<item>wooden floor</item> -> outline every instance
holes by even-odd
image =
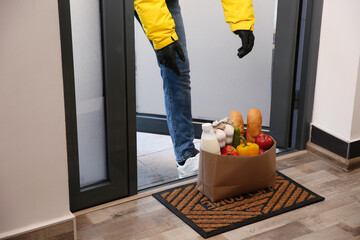
[[[327,240],[360,239],[360,168],[347,173],[332,165],[321,158],[305,151],[287,157],[280,157],[277,161],[277,170],[290,177],[304,186],[326,198],[324,201],[308,206],[221,234],[208,239],[224,240],[229,239],[272,239],[276,240],[293,239],[323,239]],[[83,212],[77,216],[77,238],[86,240],[135,239],[173,240],[204,239],[150,195],[142,198],[119,204],[88,212]]]

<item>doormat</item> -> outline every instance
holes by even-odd
[[[225,199],[217,202],[212,202],[196,188],[196,182],[176,187],[153,194],[153,196],[203,237],[206,238],[253,223],[302,207],[314,203],[324,200],[324,198],[309,190],[283,174],[277,171],[276,174],[276,183],[274,187],[247,194]]]

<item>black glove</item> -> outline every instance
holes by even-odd
[[[241,38],[242,43],[242,47],[238,49],[238,57],[241,58],[248,54],[252,49],[254,45],[254,42],[255,38],[253,32],[249,30],[238,30],[234,32]]]
[[[176,53],[177,53],[182,61],[185,62],[185,56],[180,45],[177,41],[176,41],[161,49],[157,50],[156,51],[156,55],[159,62],[161,64],[169,68],[174,71],[176,75],[180,76],[180,72],[176,62]]]

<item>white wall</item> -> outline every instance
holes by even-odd
[[[316,82],[313,115],[313,124],[323,130],[345,141],[360,140],[360,36],[360,1],[356,0],[346,0],[342,1],[332,0],[324,0],[322,21]]]
[[[222,4],[220,0],[200,0],[194,1],[180,0],[185,28],[187,41],[188,52],[190,60],[192,95],[192,110],[194,118],[213,119],[221,119],[229,115],[232,110],[237,110],[242,113],[245,121],[248,110],[253,107],[258,107],[263,114],[263,126],[269,126],[271,90],[271,71],[275,5],[277,0],[253,0],[255,19],[254,33],[255,37],[255,45],[252,52],[243,59],[237,58],[237,49],[242,46],[240,38],[231,32],[229,25],[225,22]],[[154,52],[138,23],[136,21],[136,47],[137,111],[143,113],[165,114],[165,107],[162,86],[162,81]]]
[[[352,123],[351,140],[356,140],[360,139],[360,58],[359,60],[358,73],[357,84],[355,90],[356,94],[355,99],[353,116]]]
[[[0,127],[0,238],[33,229],[53,223],[73,218],[69,208],[69,204],[64,106],[59,27],[57,0],[0,0],[0,108],[1,112]]]

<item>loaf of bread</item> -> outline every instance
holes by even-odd
[[[262,116],[260,110],[257,109],[257,108],[253,108],[249,110],[247,116],[247,123],[246,140],[247,142],[251,142],[253,143],[255,142],[255,138],[261,133],[262,121]]]
[[[244,124],[244,123],[242,115],[238,111],[234,110],[230,113],[230,118],[233,122],[233,127],[235,128],[239,128],[240,130],[241,137],[242,135],[243,137],[245,133]]]

